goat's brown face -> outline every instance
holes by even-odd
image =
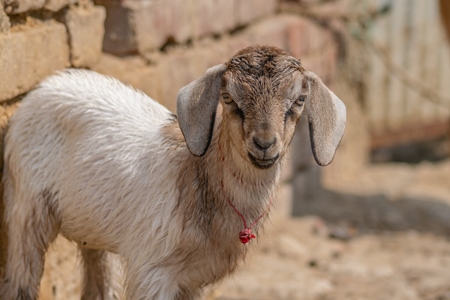
[[[302,84],[303,74],[300,62],[282,51],[274,48],[269,48],[256,51],[240,52],[229,61],[227,70],[224,75],[220,92],[223,105],[223,127],[232,132],[230,136],[233,144],[241,156],[259,168],[268,168],[275,164],[285,153],[292,139],[296,123],[303,111],[307,90]]]
[[[346,117],[346,109],[341,100],[324,85],[318,76],[303,69],[299,61],[280,49],[268,46],[255,46],[241,50],[227,63],[214,66],[206,71],[201,77],[179,90],[177,101],[178,120],[189,150],[194,156],[202,156],[207,152],[212,136],[218,100],[222,101],[224,107],[222,129],[231,132],[228,136],[236,150],[247,160],[259,168],[270,168],[285,154],[293,135],[296,124],[305,106],[308,111],[308,117],[312,150],[318,164],[326,165],[331,162],[344,132]]]

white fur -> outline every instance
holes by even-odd
[[[109,293],[112,279],[105,262],[109,253],[116,253],[124,263],[125,297],[130,300],[159,299],[187,300],[199,297],[202,288],[218,281],[235,270],[239,262],[244,260],[249,246],[239,242],[239,232],[262,217],[253,228],[255,235],[263,222],[280,176],[281,165],[304,107],[302,91],[305,81],[315,83],[308,93],[309,113],[314,153],[320,164],[327,164],[331,161],[345,126],[345,107],[323,84],[315,74],[303,72],[299,61],[280,50],[269,46],[257,46],[241,50],[228,62],[209,69],[201,77],[179,91],[177,102],[179,120],[165,108],[145,95],[114,80],[92,72],[71,70],[49,78],[27,96],[11,120],[5,143],[4,186],[5,213],[9,240],[5,281],[0,286],[0,294],[5,300],[36,299],[47,247],[59,233],[78,244],[84,267],[83,299],[105,298]],[[213,131],[211,126],[221,97],[225,103]],[[221,89],[228,92],[236,101],[226,101]]]
[[[20,108],[11,120],[11,128],[7,134],[5,156],[5,191],[6,217],[10,230],[17,232],[16,239],[10,241],[9,261],[6,274],[13,274],[17,269],[27,274],[26,266],[22,256],[16,253],[26,254],[25,241],[30,248],[35,246],[26,233],[31,230],[38,235],[49,229],[36,220],[25,222],[19,219],[42,213],[40,205],[52,206],[60,221],[43,240],[43,250],[58,232],[85,248],[103,250],[119,254],[126,261],[127,295],[130,299],[174,299],[179,291],[179,282],[189,284],[190,280],[207,272],[214,273],[218,266],[208,261],[215,253],[205,255],[205,259],[192,268],[186,270],[182,264],[163,268],[157,264],[173,254],[183,234],[191,234],[182,231],[181,216],[173,214],[179,196],[176,179],[181,163],[192,158],[184,144],[175,150],[163,140],[167,137],[161,132],[162,127],[173,121],[173,115],[164,107],[140,92],[127,87],[115,80],[89,71],[71,70],[48,78],[24,99]],[[250,223],[265,206],[279,177],[279,166],[270,171],[248,170],[248,166],[237,153],[230,153],[226,167],[216,166],[210,170],[223,176],[230,196],[235,199],[237,207],[249,207],[244,212]],[[36,290],[41,266],[38,262],[40,253],[36,253],[36,259],[31,259],[36,265],[37,278],[14,278],[2,290],[12,296],[15,290],[32,285]],[[250,188],[245,183],[230,183],[236,181],[227,171],[233,169],[237,174],[254,172],[255,178]],[[229,233],[237,240],[237,234],[242,227],[241,221],[231,209],[226,214],[234,224]],[[219,137],[215,133],[210,151],[218,151],[215,143]],[[44,191],[52,196],[42,196]],[[234,160],[237,164],[228,164]],[[265,178],[268,173],[273,175]]]

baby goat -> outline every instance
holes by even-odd
[[[11,120],[6,139],[4,178],[5,217],[9,232],[8,259],[5,279],[0,289],[4,300],[37,298],[47,248],[59,233],[78,244],[85,267],[84,299],[104,298],[106,281],[104,260],[106,251],[118,254],[124,260],[125,283],[124,294],[127,299],[193,299],[200,295],[202,288],[221,279],[233,271],[249,250],[244,244],[254,238],[265,218],[279,180],[282,161],[293,136],[296,123],[305,107],[308,114],[313,152],[319,165],[329,165],[344,132],[346,113],[344,104],[327,88],[316,75],[303,69],[299,60],[274,47],[258,46],[243,49],[226,63],[208,69],[205,74],[179,91],[177,102],[178,117],[147,96],[113,79],[89,71],[69,70],[48,78],[26,97]],[[223,113],[216,117],[216,111],[219,101],[223,106]]]

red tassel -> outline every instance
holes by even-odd
[[[240,230],[239,236],[239,240],[240,238],[241,243],[246,244],[252,239],[256,238],[256,237],[252,232],[250,228],[248,228],[241,231]]]
[[[266,211],[263,212],[251,225],[247,227],[247,223],[245,218],[243,214],[235,207],[229,198],[227,198],[227,200],[228,204],[232,207],[236,214],[242,219],[245,230],[240,231],[239,236],[241,243],[246,244],[252,239],[256,239],[256,235],[253,234],[251,229],[262,217],[268,213],[272,204],[274,198],[272,197],[267,207]],[[243,183],[243,181],[242,177],[237,178],[237,177],[236,173],[232,172],[232,175],[242,183]],[[223,192],[225,192],[224,189],[223,177],[221,180],[221,187]],[[222,155],[221,157],[223,162],[224,160],[224,156]],[[219,150],[221,154],[221,152],[220,143],[219,145]]]

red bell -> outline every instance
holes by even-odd
[[[245,229],[241,231],[240,230],[239,236],[239,240],[240,238],[241,243],[246,244],[252,239],[256,238],[256,236],[252,233],[251,229],[247,228],[249,229]]]

